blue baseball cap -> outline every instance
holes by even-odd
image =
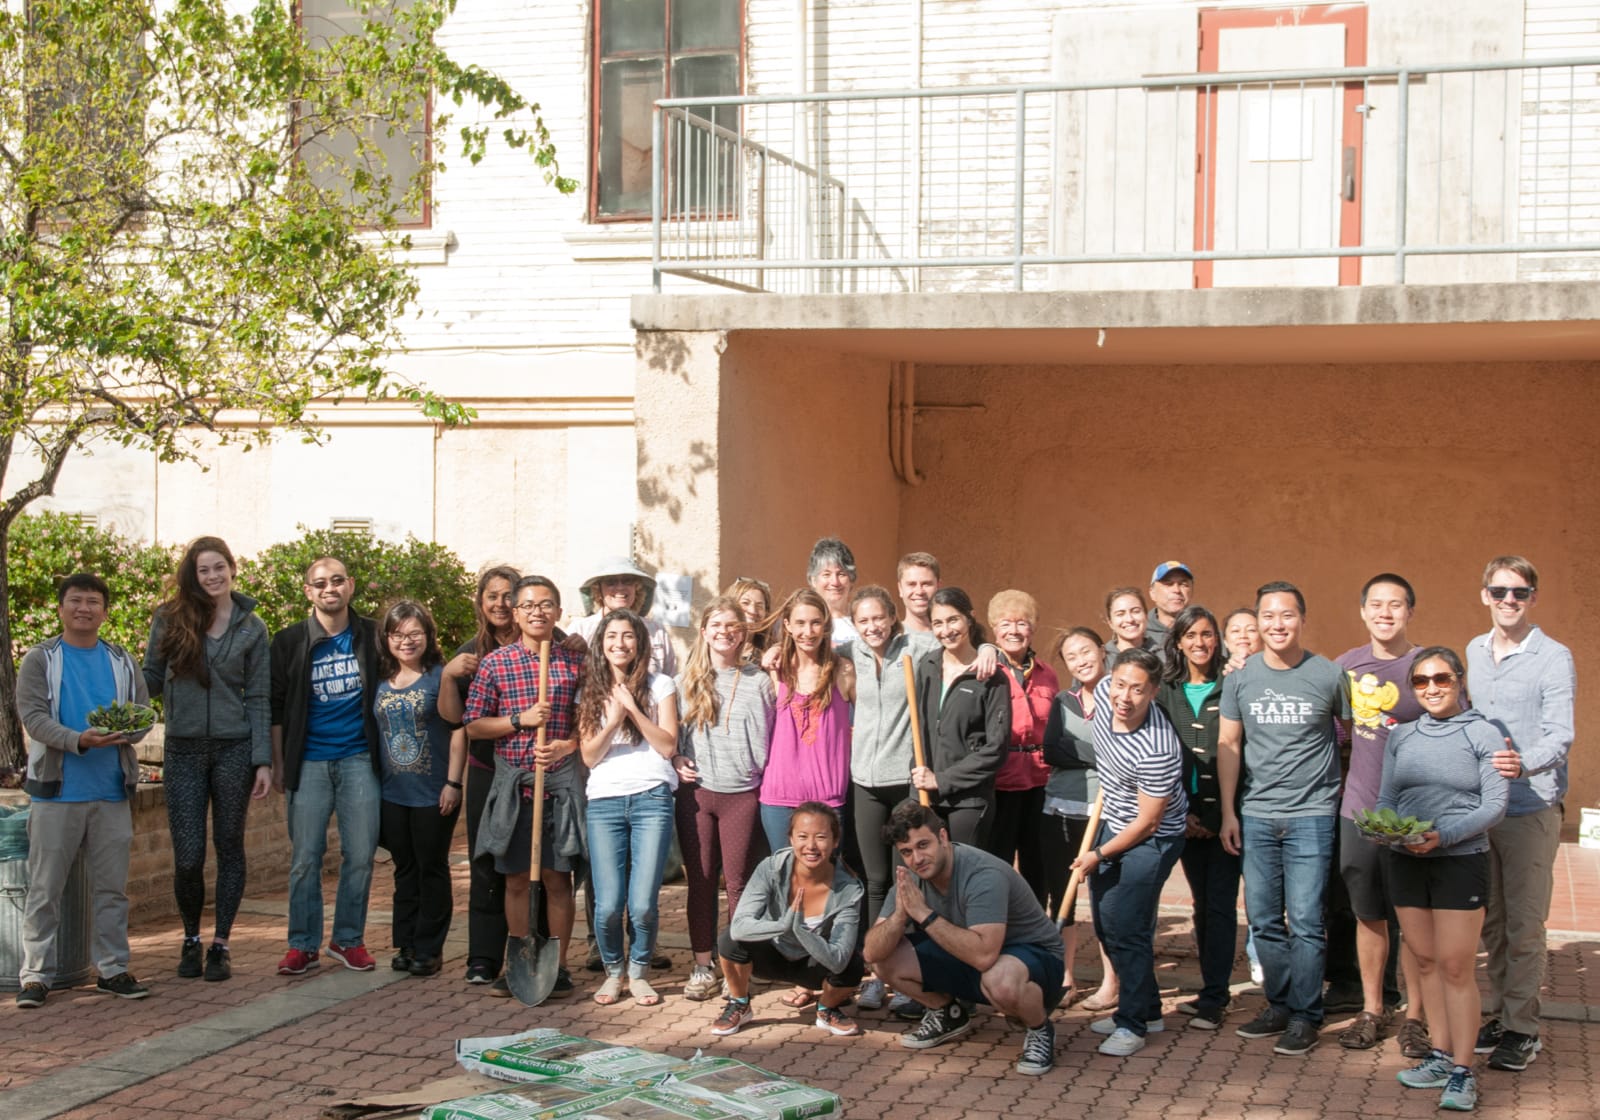
[[[1161,581],[1173,573],[1181,573],[1193,580],[1194,576],[1192,570],[1182,561],[1173,560],[1160,563],[1155,569],[1151,582],[1156,583]]]

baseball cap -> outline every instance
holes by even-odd
[[[1155,569],[1151,581],[1153,583],[1159,582],[1171,574],[1179,572],[1189,576],[1192,580],[1194,576],[1192,571],[1183,561],[1171,560],[1160,563]]]

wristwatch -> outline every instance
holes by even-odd
[[[521,712],[513,712],[510,717],[511,728],[514,733],[518,733],[522,731]]]

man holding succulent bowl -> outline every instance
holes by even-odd
[[[143,999],[149,992],[129,971],[127,880],[132,830],[130,796],[138,783],[138,761],[132,745],[154,723],[142,670],[127,651],[99,637],[111,599],[109,586],[96,575],[80,572],[63,579],[57,594],[62,632],[28,651],[19,668],[16,696],[29,745],[25,789],[32,799],[29,818],[29,886],[23,918],[23,956],[16,1005],[24,1009],[42,1007],[56,972],[56,942],[62,893],[79,851],[83,852],[93,900],[92,948],[99,976],[95,990],[127,999]]]

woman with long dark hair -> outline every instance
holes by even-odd
[[[174,891],[185,930],[178,975],[222,982],[232,974],[227,942],[243,895],[246,873],[244,835],[249,801],[266,797],[271,788],[270,687],[267,627],[255,612],[256,601],[234,589],[237,565],[229,547],[219,537],[199,537],[187,547],[175,573],[171,595],[156,610],[142,668],[151,697],[163,696],[165,725],[164,776],[167,811],[174,852]],[[208,807],[211,814],[217,864],[214,937],[202,960],[200,923],[204,906]]]
[[[577,702],[576,724],[583,761],[590,771],[587,783],[587,831],[591,881],[594,893],[596,938],[606,978],[593,997],[601,1006],[617,1003],[626,985],[638,1006],[658,1006],[662,1000],[648,980],[658,929],[658,897],[673,830],[673,798],[679,779],[672,761],[677,754],[679,726],[676,689],[671,677],[651,671],[650,634],[642,617],[628,609],[608,611],[599,621]],[[623,914],[631,928],[627,974],[624,978]]]
[[[683,995],[692,1000],[709,999],[719,988],[711,959],[718,930],[718,878],[726,878],[729,917],[737,908],[750,869],[758,832],[759,790],[768,755],[776,704],[773,686],[766,672],[742,659],[748,631],[744,611],[735,599],[719,596],[702,611],[699,635],[677,682],[681,709],[676,767],[680,781],[676,801],[677,831],[683,854],[687,883],[687,912],[693,964]]]
[[[453,905],[449,853],[462,801],[467,742],[458,732],[464,704],[457,682],[470,677],[465,668],[470,655],[463,653],[444,665],[432,614],[417,602],[402,600],[389,608],[382,621],[378,665],[380,678],[373,701],[379,733],[381,778],[380,835],[393,860],[394,892],[392,911],[393,943],[397,950],[390,967],[421,977],[440,971],[443,946],[450,925]]]
[[[1132,648],[1119,653],[1110,675],[1095,687],[1094,738],[1103,812],[1093,848],[1074,860],[1073,867],[1084,871],[1090,885],[1096,931],[1113,963],[1122,987],[1114,1016],[1091,1023],[1092,1031],[1108,1036],[1098,1049],[1102,1055],[1126,1057],[1144,1048],[1147,1033],[1162,1030],[1160,991],[1154,973],[1154,941],[1160,891],[1184,845],[1186,799],[1182,786],[1182,748],[1168,720],[1155,703],[1163,669],[1162,659],[1148,649]]]
[[[1214,615],[1203,606],[1192,605],[1178,612],[1164,640],[1166,671],[1157,699],[1183,746],[1183,785],[1188,801],[1185,838],[1181,861],[1193,901],[1193,925],[1203,984],[1198,998],[1178,1005],[1178,1012],[1189,1015],[1191,1026],[1212,1031],[1219,1028],[1231,997],[1229,986],[1239,935],[1237,903],[1242,859],[1224,848],[1219,837],[1222,815],[1217,767],[1222,671],[1225,662],[1220,631]]]
[[[469,874],[467,983],[489,985],[491,994],[509,998],[509,989],[500,975],[507,939],[504,896],[504,876],[495,870],[493,858],[472,859]],[[464,702],[480,660],[499,647],[518,642],[520,635],[513,608],[514,590],[522,576],[515,568],[499,565],[486,568],[478,576],[474,600],[476,634],[456,650],[457,656],[465,655],[464,674],[456,684]],[[466,746],[467,762],[464,772],[466,825],[469,853],[477,851],[477,832],[494,773],[494,740],[470,740],[462,729],[456,732]]]
[[[1011,732],[1012,709],[1009,681],[1002,673],[980,681],[975,670],[977,647],[987,641],[987,632],[977,621],[969,595],[959,587],[944,587],[935,592],[930,610],[933,632],[941,647],[918,660],[915,673],[918,706],[926,742],[926,765],[912,768],[911,785],[914,791],[927,790],[935,810],[945,819],[951,841],[983,847],[993,815],[995,782]]]

